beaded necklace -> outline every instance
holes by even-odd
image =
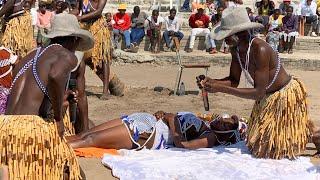
[[[35,79],[38,85],[41,90],[49,99],[50,100],[49,94],[47,89],[43,84],[41,81],[37,71],[36,66],[40,56],[48,49],[53,46],[62,46],[58,44],[52,44],[48,46],[41,51],[41,47],[38,47],[36,50],[36,54],[33,59],[29,60],[18,72],[13,81],[9,90],[10,93],[15,83],[21,75],[23,75],[32,65],[32,72]]]
[[[245,66],[244,68],[243,66],[240,59],[239,53],[239,49],[237,49],[237,58],[241,68],[245,75],[246,81],[246,83],[248,83],[254,86],[254,82],[253,79],[250,74],[248,70],[249,69],[249,65],[250,55],[251,46],[253,42],[256,38],[254,38],[250,41],[246,55],[246,59]],[[266,88],[267,91],[275,82],[277,78],[281,68],[281,61],[279,56],[279,52],[277,51],[276,50],[277,56],[277,65],[275,74],[272,80]]]

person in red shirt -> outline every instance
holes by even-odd
[[[209,27],[210,17],[205,14],[204,13],[204,7],[203,5],[199,5],[197,8],[197,12],[196,14],[192,14],[189,19],[189,25],[192,29],[191,31],[189,47],[186,51],[188,53],[193,51],[194,41],[195,43],[195,38],[197,35],[204,34],[206,38],[206,42],[207,41],[211,43],[206,47],[209,47],[209,53],[212,54],[217,53],[216,48],[216,46],[214,40],[210,38],[210,31],[208,27]]]
[[[114,22],[115,20],[115,24],[113,25],[114,41],[115,43],[116,41],[116,46],[119,50],[120,48],[118,42],[120,35],[123,35],[125,39],[125,43],[126,47],[125,51],[129,51],[130,49],[130,32],[131,22],[131,18],[126,12],[126,4],[120,4],[118,10],[120,12],[116,13],[113,17]]]

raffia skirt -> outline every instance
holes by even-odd
[[[278,159],[285,158],[294,159],[300,153],[305,150],[306,145],[310,139],[311,135],[311,124],[308,113],[307,102],[307,93],[304,84],[299,80],[293,77],[290,82],[282,89],[272,94],[267,96],[261,100],[256,102],[253,108],[251,116],[248,125],[248,129],[247,146],[254,156],[258,158],[267,158]]]
[[[27,55],[27,53],[33,49],[33,32],[32,21],[31,16],[29,12],[24,13],[24,14],[17,17],[12,18],[6,25],[6,26],[2,39],[1,45],[11,50],[18,55],[23,57]]]
[[[69,168],[69,175],[70,179],[80,179],[80,168],[78,162],[72,149],[67,143],[65,139],[60,137],[59,135],[54,121],[47,121],[35,115],[7,115],[3,116],[0,116],[0,156],[1,154],[0,165],[4,165],[8,166],[10,179],[25,179],[54,180],[63,179],[63,174],[65,166]]]
[[[84,29],[89,30],[92,34],[94,38],[94,48],[86,52],[85,53],[84,57],[91,57],[92,62],[94,71],[97,71],[97,66],[103,61],[111,61],[111,56],[112,46],[110,34],[109,30],[104,25],[105,20],[104,22],[103,16],[95,21],[90,23],[82,23],[81,26]]]

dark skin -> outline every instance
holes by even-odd
[[[127,129],[120,119],[115,119],[106,122],[93,128],[86,132],[84,132],[74,136],[67,137],[67,140],[71,147],[75,148],[90,147],[110,148],[121,149],[132,149],[134,146],[128,134]],[[159,111],[154,114],[157,119],[161,119],[168,125],[170,130],[174,135],[174,143],[176,147],[186,148],[191,149],[195,149],[208,147],[212,147],[218,144],[214,133],[208,133],[204,135],[198,136],[203,132],[210,129],[203,124],[201,128],[199,133],[194,130],[196,129],[191,129],[187,131],[188,134],[194,135],[195,139],[188,141],[182,136],[180,128],[176,119],[176,114],[168,113],[164,113],[163,111]],[[225,130],[229,130],[237,126],[238,120],[230,118],[226,119],[222,119],[222,118],[211,124],[211,129],[223,131]],[[225,134],[223,135],[219,135],[219,140],[228,140],[229,134]],[[151,139],[151,143],[149,143],[145,146],[150,149],[152,147],[154,139]]]
[[[273,16],[274,20],[277,20],[279,17],[281,13],[280,14],[280,10],[278,10],[274,12]],[[281,26],[277,26],[279,27],[273,29],[272,32],[280,33],[278,32],[281,30]],[[267,29],[269,29],[271,25],[269,23],[267,26]],[[267,36],[266,41],[269,42],[269,37],[268,38]]]
[[[92,5],[94,9],[91,8],[89,13],[80,15],[79,17],[79,14],[81,10],[82,5],[82,1],[78,1],[77,4],[76,9],[78,10],[73,9],[72,14],[76,14],[79,22],[86,22],[90,21],[95,20],[101,17],[102,15],[103,8],[104,8],[107,1],[108,0],[90,0],[91,4]],[[101,97],[101,99],[108,99],[109,93],[109,89],[108,91],[109,86],[110,70],[110,61],[112,60],[102,60],[101,66],[100,67],[96,73],[103,83],[103,93]],[[91,66],[91,57],[86,58],[88,59],[84,59],[87,65],[93,70],[93,66]]]
[[[159,48],[161,41],[161,33],[158,33],[158,36],[156,37],[151,36],[150,40],[151,42],[151,49],[152,53],[159,53],[160,51],[160,46]],[[159,18],[159,12],[157,11],[153,11],[152,14],[152,18],[153,18],[156,23],[157,21],[158,16]],[[154,31],[158,31],[160,32],[162,25],[162,23],[159,23],[159,26],[153,27],[151,27],[151,30]],[[156,46],[158,46],[157,49],[156,51]]]
[[[77,60],[73,53],[79,42],[76,37],[70,37],[63,43],[60,44],[64,47],[54,46],[50,48],[40,57],[37,65],[38,67],[38,73],[41,80],[48,90],[49,95],[51,99],[52,108],[54,112],[54,119],[55,119],[59,135],[62,137],[64,133],[63,117],[65,98],[65,88],[70,72],[76,65]],[[17,80],[11,91],[8,101],[7,108],[5,114],[8,115],[35,115],[46,116],[49,109],[51,107],[48,99],[39,88],[33,76],[31,67]],[[22,66],[35,55],[35,50],[19,61],[13,71],[13,76],[15,76]]]
[[[77,105],[79,113],[77,117],[77,119],[74,125],[75,131],[76,134],[89,129],[88,107],[87,98],[85,90],[85,62],[83,61],[82,60],[77,70],[71,73],[71,77],[72,79],[76,79],[77,91]],[[65,3],[60,1],[56,3],[56,14],[57,12],[61,12],[64,10],[59,7]]]
[[[176,15],[176,11],[170,11],[170,15],[167,17],[171,20],[173,20],[174,19]],[[174,31],[169,31],[169,36],[173,36],[174,35]]]
[[[86,94],[85,89],[85,68],[86,66],[84,61],[82,61],[76,71],[71,73],[71,78],[76,79],[77,87],[77,100],[78,100],[77,104],[79,112],[77,119],[77,120],[74,125],[76,134],[81,132],[89,130],[88,106],[87,98]]]
[[[3,6],[0,11],[0,17],[5,16],[5,18],[10,16],[10,15],[19,11],[21,10],[19,9],[14,8],[14,6],[15,0],[8,0]],[[24,2],[24,3],[28,2],[28,4],[34,4],[34,1],[29,0],[29,1]]]
[[[231,49],[232,60],[230,68],[230,75],[222,79],[212,79],[207,77],[200,83],[205,89],[207,91],[211,93],[215,93],[220,92],[233,95],[239,97],[247,99],[251,99],[259,101],[267,94],[272,93],[279,90],[283,87],[290,81],[291,77],[290,77],[282,66],[276,80],[274,84],[270,88],[266,90],[266,88],[273,78],[276,70],[277,55],[267,43],[261,39],[257,39],[253,41],[249,55],[250,59],[249,64],[249,72],[254,81],[254,88],[237,88],[239,84],[242,70],[238,61],[237,53],[239,54],[240,60],[244,68],[245,65],[246,55],[249,44],[249,35],[248,31],[242,31],[226,38],[225,40]],[[317,139],[317,141],[314,141],[319,153],[320,151],[320,143],[319,139],[320,135],[319,128],[317,132],[315,128],[314,129],[313,139]],[[236,51],[237,47],[239,48],[239,52]]]

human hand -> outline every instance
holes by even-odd
[[[173,36],[174,35],[174,31],[169,31],[169,36]]]
[[[204,90],[206,90],[208,92],[212,93],[219,92],[219,88],[220,86],[219,84],[215,82],[215,80],[208,77],[203,76],[205,75],[201,75],[197,77],[197,83],[200,89],[204,88]]]
[[[63,106],[68,106],[70,102],[71,103],[77,103],[78,101],[78,97],[77,99],[78,93],[78,91],[67,90],[64,95],[63,102]]]
[[[155,116],[157,120],[163,119],[165,115],[165,112],[163,111],[156,111],[158,112],[154,113],[154,117]]]
[[[81,21],[81,16],[76,16],[78,21]]]

